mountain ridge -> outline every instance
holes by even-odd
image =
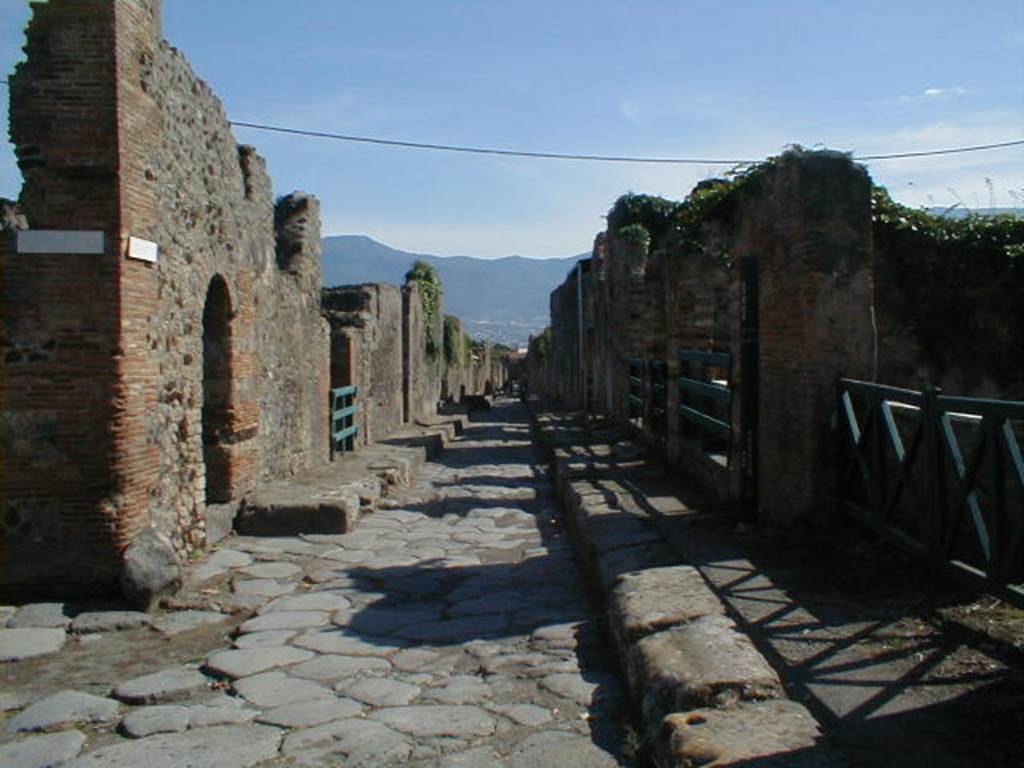
[[[324,286],[386,281],[400,286],[413,261],[422,260],[438,269],[445,291],[445,312],[460,317],[466,330],[473,335],[515,346],[525,345],[529,335],[538,333],[547,325],[550,292],[561,283],[575,262],[590,255],[586,253],[566,257],[542,258],[514,255],[488,259],[466,255],[444,256],[395,249],[366,235],[332,235],[322,239],[322,278]]]

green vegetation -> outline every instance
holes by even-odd
[[[530,342],[530,351],[541,358],[547,358],[551,353],[553,342],[553,334],[552,329],[549,325],[538,335],[532,338]]]
[[[421,260],[416,260],[405,276],[406,282],[414,282],[418,285],[424,312],[424,320],[426,327],[426,351],[430,357],[436,358],[438,353],[438,342],[435,331],[437,324],[443,292],[443,288],[437,270],[429,264]]]
[[[631,243],[645,243],[649,252],[667,247],[675,251],[685,253],[703,250],[702,239],[704,226],[713,220],[727,221],[732,217],[743,197],[756,194],[761,188],[764,181],[785,156],[802,154],[808,152],[799,146],[793,146],[783,155],[771,157],[759,163],[734,168],[723,178],[708,179],[699,183],[685,200],[681,202],[654,196],[628,193],[617,200],[607,215],[608,230],[617,237]]]
[[[877,186],[872,192],[872,219],[876,278],[879,289],[890,294],[884,305],[903,312],[900,320],[916,328],[925,351],[932,359],[950,365],[976,357],[984,361],[984,369],[998,375],[1002,383],[1021,385],[1021,362],[1024,358],[1024,242],[1024,218],[1012,215],[988,216],[972,215],[959,219],[941,217],[895,203],[885,189]]]
[[[450,315],[445,315],[443,323],[443,344],[444,360],[447,368],[458,367],[461,363],[462,355],[460,347],[460,326],[458,318]]]

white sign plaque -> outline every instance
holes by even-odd
[[[154,263],[158,262],[158,244],[138,237],[129,237],[127,257]]]

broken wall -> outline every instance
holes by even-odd
[[[322,309],[330,325],[332,344],[332,388],[354,384],[358,387],[357,400],[360,409],[353,421],[359,428],[357,445],[384,439],[396,432],[403,423],[403,301],[401,290],[391,284],[363,284],[324,289],[322,295]],[[335,358],[345,360],[347,370],[336,367]]]
[[[250,148],[237,146],[220,103],[178,52],[160,38],[160,4],[155,0],[54,0],[36,6],[27,33],[27,57],[10,80],[11,134],[25,182],[21,202],[31,233],[21,244],[9,235],[3,241],[3,316],[4,520],[4,585],[8,590],[61,593],[110,591],[121,574],[123,552],[141,531],[153,526],[181,557],[203,546],[207,502],[235,501],[261,479],[286,475],[327,458],[328,336],[319,308],[319,210],[315,197],[288,197],[275,209],[263,160]],[[204,388],[204,363],[222,365],[221,382]],[[204,322],[221,330],[204,339]],[[74,231],[71,238],[44,230]]]
[[[636,426],[645,442],[723,497],[737,497],[741,460],[739,395],[744,375],[740,358],[740,330],[743,286],[740,277],[740,259],[754,256],[760,281],[758,312],[760,325],[758,485],[762,515],[778,523],[819,517],[827,511],[830,477],[825,457],[837,376],[869,376],[871,355],[870,181],[863,170],[838,153],[793,152],[766,166],[762,175],[701,223],[696,239],[671,235],[650,250],[641,242],[623,240],[615,231],[599,237],[583,275],[583,371],[580,367],[577,272],[573,271],[551,295],[551,351],[540,359],[539,345],[531,345],[531,387],[571,408],[589,407]],[[679,417],[679,351],[685,349],[731,353],[731,372],[733,439],[723,457],[712,457],[690,439]],[[656,361],[665,364],[667,389],[665,418],[650,419],[650,378],[644,383],[649,408],[643,419],[629,419],[629,361]],[[583,381],[591,394],[584,398]]]

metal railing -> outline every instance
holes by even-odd
[[[355,437],[358,433],[358,426],[354,424],[354,415],[359,412],[359,407],[355,400],[358,388],[354,385],[332,389],[330,394],[331,428],[331,455],[332,461],[336,453],[343,453],[354,450]]]
[[[984,583],[988,589],[1019,602],[1024,600],[1024,464],[1020,444],[1024,428],[1024,402],[944,396],[934,387],[920,392],[842,378],[838,390],[838,414],[842,453],[839,464],[838,494],[845,507],[860,520],[942,566]]]
[[[628,405],[628,414],[631,421],[635,419],[644,419],[646,412],[646,361],[639,359],[630,359],[629,364],[629,382]]]
[[[667,364],[661,360],[650,360],[648,364],[650,387],[650,402],[648,426],[652,433],[662,438],[666,436],[668,432],[667,414],[668,410],[668,381]]]
[[[705,454],[724,454],[728,456],[733,435],[732,414],[732,390],[729,385],[731,374],[732,357],[730,353],[693,350],[681,350],[679,354],[680,374],[677,380],[679,391],[679,402],[680,434],[695,441]]]

